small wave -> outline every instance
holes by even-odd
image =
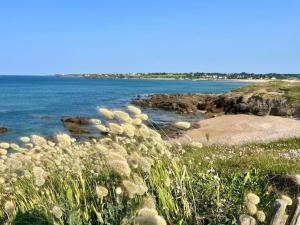
[[[14,112],[17,110],[13,109],[0,109],[0,113],[7,113]]]

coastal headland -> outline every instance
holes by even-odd
[[[158,94],[150,95],[145,98],[138,97],[132,100],[133,103],[144,107],[159,108],[169,110],[173,110],[179,113],[195,113],[200,110],[208,117],[213,117],[226,114],[251,114],[261,116],[269,115],[280,116],[293,116],[299,113],[300,105],[300,82],[273,81],[271,82],[261,83],[245,86],[235,90],[222,94],[193,93],[187,94]]]
[[[198,141],[209,144],[227,144],[231,145],[248,143],[265,142],[286,138],[300,137],[300,121],[292,118],[298,117],[300,112],[300,82],[274,81],[261,83],[244,86],[238,89],[222,94],[206,94],[201,93],[183,94],[159,94],[147,96],[146,98],[138,98],[131,100],[135,104],[144,107],[159,108],[169,110],[173,110],[178,113],[191,114],[201,112],[209,119],[197,122],[190,130],[184,132],[178,132],[178,136],[173,136],[172,141],[177,141],[183,143],[188,143],[192,141]]]

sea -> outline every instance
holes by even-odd
[[[247,82],[227,81],[187,80],[156,80],[134,79],[97,79],[71,78],[52,76],[35,76],[31,75],[25,76],[4,75],[0,77],[0,127],[4,127],[8,128],[8,132],[0,134],[0,141],[13,141],[22,136],[27,136],[33,134],[37,134],[46,137],[50,137],[59,132],[68,132],[63,126],[60,120],[61,116],[81,116],[92,117],[102,119],[97,110],[97,106],[106,107],[110,109],[126,109],[126,105],[130,104],[132,98],[139,96],[146,96],[150,94],[165,93],[193,93],[197,92],[206,93],[222,93],[248,84]],[[148,114],[151,122],[162,126],[179,120],[192,121],[204,119],[201,113],[194,115],[179,115],[174,112],[157,109],[144,108],[143,111]]]

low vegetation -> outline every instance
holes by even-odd
[[[114,225],[121,224],[140,225],[237,224],[240,215],[249,211],[249,205],[259,209],[255,214],[260,224],[264,224],[263,216],[269,209],[272,202],[281,195],[293,197],[299,195],[300,175],[299,166],[293,155],[285,158],[284,164],[277,165],[285,157],[279,154],[289,154],[292,150],[299,151],[300,143],[299,139],[275,142],[269,145],[247,145],[239,147],[213,146],[202,147],[201,143],[192,143],[188,146],[172,145],[161,138],[160,134],[145,125],[148,117],[131,105],[128,112],[112,111],[102,108],[98,110],[106,118],[106,122],[96,119],[92,120],[98,130],[106,135],[103,138],[77,142],[66,134],[57,134],[52,142],[38,136],[22,137],[19,144],[1,143],[0,176],[0,219],[2,224],[101,224]],[[269,163],[257,163],[264,154]],[[181,128],[186,129],[186,124],[181,123]],[[281,178],[288,182],[281,182]]]
[[[283,95],[289,102],[294,103],[300,103],[300,82],[277,81],[269,81],[271,82],[267,82],[259,83],[251,85],[243,86],[235,90],[234,91],[234,92],[253,93],[263,93],[276,94]]]

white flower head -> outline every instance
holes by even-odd
[[[0,148],[5,149],[6,149],[10,148],[10,144],[5,142],[1,142],[3,143],[0,143]]]
[[[6,201],[4,207],[4,211],[5,209],[6,213],[11,214],[14,212],[15,208],[15,204],[11,201]]]
[[[120,120],[121,121],[125,122],[129,121],[130,117],[128,113],[121,111],[115,110],[117,111],[113,111],[114,115],[114,117]]]
[[[108,191],[105,187],[101,186],[96,186],[96,194],[98,198],[102,199],[102,198],[107,196],[108,195]]]
[[[99,113],[101,113],[105,118],[109,119],[113,119],[114,115],[113,112],[105,108],[98,108]]]
[[[121,126],[115,123],[109,123],[109,128],[111,133],[117,135],[118,135],[122,134],[124,130],[123,129]]]
[[[189,122],[185,122],[179,121],[181,122],[176,122],[174,125],[176,128],[181,129],[183,130],[188,129],[192,126],[191,125]]]
[[[63,215],[63,211],[60,207],[56,206],[54,206],[51,211],[52,214],[58,219],[60,219]]]
[[[141,114],[141,110],[138,108],[134,106],[130,105],[126,107],[128,108],[127,109],[131,112],[138,115],[139,114]]]

